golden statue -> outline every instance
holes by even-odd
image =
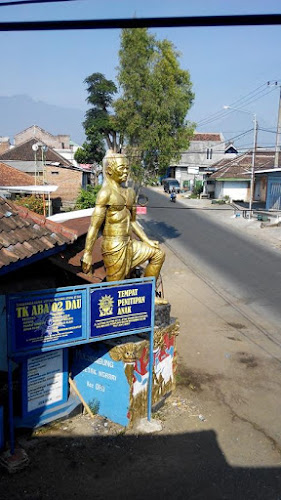
[[[87,236],[85,249],[82,261],[82,268],[84,273],[90,273],[92,266],[92,250],[100,229],[103,223],[102,255],[106,272],[106,281],[113,281],[123,280],[129,277],[130,273],[135,267],[148,261],[145,271],[145,277],[153,276],[157,279],[166,255],[159,247],[159,241],[150,240],[136,220],[135,191],[131,188],[122,187],[122,183],[127,181],[129,170],[128,161],[124,155],[115,153],[109,150],[103,160],[104,166],[105,180],[98,195]],[[141,241],[132,238],[133,232]],[[160,299],[159,303],[166,302]]]

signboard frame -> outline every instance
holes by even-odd
[[[38,354],[58,349],[68,350],[66,348],[78,345],[131,335],[142,333],[147,333],[149,337],[149,368],[148,391],[147,416],[148,420],[151,421],[152,393],[153,365],[154,319],[155,281],[155,277],[145,277],[143,278],[131,279],[115,282],[107,282],[94,285],[83,285],[19,293],[7,295],[7,334],[8,356],[8,382],[9,416],[10,450],[13,456],[15,449],[14,421],[13,384],[13,360],[20,363],[27,363],[27,358],[34,356]],[[84,304],[81,309],[81,335],[67,342],[63,339],[59,339],[38,345],[32,348],[25,346],[17,349],[16,335],[19,335],[24,329],[16,329],[15,313],[17,301],[26,301],[33,298],[38,300],[50,297],[63,297],[65,293],[69,295],[75,293],[82,293],[82,303],[84,298]],[[145,283],[150,284],[150,291],[149,295],[150,307],[150,322],[141,327],[123,331],[119,330],[115,332],[104,335],[93,337],[90,336],[90,306],[91,294],[97,289],[106,290],[112,288],[129,286],[134,284],[136,287]],[[24,326],[28,329],[27,325]]]
[[[10,294],[7,298],[8,323],[7,327],[8,337],[8,352],[11,357],[24,356],[30,354],[34,354],[70,346],[79,343],[87,342],[87,337],[86,333],[87,329],[88,315],[87,296],[88,292],[87,287],[85,286],[69,287],[36,291],[26,293]],[[33,347],[29,347],[26,340],[21,341],[19,337],[24,331],[24,317],[21,324],[15,316],[16,308],[25,307],[20,305],[29,303],[30,308],[40,301],[43,306],[53,299],[53,303],[58,303],[59,299],[66,300],[75,295],[81,295],[81,335],[74,334],[69,341],[66,341],[64,335],[56,340],[50,340],[46,342],[34,340]],[[24,341],[25,345],[18,345],[23,343]],[[48,318],[43,319],[47,322]],[[32,346],[32,338],[31,343]]]
[[[150,332],[154,327],[154,309],[155,281],[155,277],[147,277],[143,278],[131,279],[115,282],[106,282],[93,285],[83,285],[53,289],[42,290],[25,293],[11,294],[7,296],[7,312],[8,355],[13,358],[17,358],[61,348],[70,347],[77,345],[140,333]],[[60,298],[65,299],[75,294],[81,294],[82,303],[81,312],[81,335],[71,338],[67,341],[64,337],[46,342],[42,341],[35,342],[29,347],[26,341],[19,340],[19,336],[23,334],[23,325],[16,321],[15,314],[17,306],[21,307],[29,301],[29,308],[39,300],[46,303],[52,299]],[[112,333],[104,334],[97,336],[91,336],[90,332],[91,310],[91,295],[97,290],[111,289],[131,287],[133,284],[136,288],[146,285],[150,285],[150,292],[147,296],[149,304],[149,313],[150,321],[143,326],[136,328],[121,330]],[[21,344],[25,341],[25,345]]]
[[[122,281],[113,283],[103,283],[99,285],[90,285],[89,290],[89,309],[90,307],[89,316],[89,342],[100,340],[104,340],[138,333],[148,332],[154,329],[154,307],[155,285],[154,279],[148,278],[143,278],[141,279],[135,279]],[[136,290],[139,292],[140,288],[147,288],[147,292],[150,285],[150,293],[144,296],[149,299],[145,303],[148,305],[148,313],[147,318],[142,326],[131,328],[126,328],[119,330],[117,327],[115,332],[107,333],[98,336],[90,335],[94,327],[92,323],[93,316],[92,311],[92,304],[95,293],[100,294],[109,288],[111,293],[117,294],[117,293],[125,288],[132,290]],[[111,314],[103,316],[106,318],[111,318],[114,313],[114,306]],[[136,294],[129,295],[132,298],[141,298],[137,292]],[[128,314],[129,318],[131,313],[133,318],[139,312],[133,311]],[[131,305],[132,308],[139,309],[137,305]],[[99,321],[101,319],[95,318]]]

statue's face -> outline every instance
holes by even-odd
[[[129,172],[129,167],[126,158],[118,158],[113,160],[110,166],[111,174],[111,178],[120,184],[127,181],[128,176]]]

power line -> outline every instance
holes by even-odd
[[[275,131],[273,130],[259,127],[259,130],[269,133],[271,133],[275,135],[281,135],[281,132],[277,132],[275,129]]]
[[[242,100],[246,99],[248,96],[252,95],[258,91],[261,87],[266,87],[268,83],[264,83],[258,87],[244,96],[241,97],[230,104],[231,106],[235,106],[237,104]],[[211,119],[218,115],[222,115],[226,114],[226,112],[222,110],[220,110],[216,112],[207,116],[205,119],[199,120],[200,121],[196,124],[199,125],[209,119]]]
[[[54,3],[63,2],[78,1],[76,0],[16,0],[14,1],[8,1],[2,2],[0,3],[0,7],[6,7],[22,5],[38,4],[47,3]]]
[[[255,14],[253,15],[202,16],[163,17],[147,18],[101,19],[87,20],[65,20],[14,22],[4,22],[0,23],[0,31],[43,31],[48,30],[50,31],[59,30],[117,29],[132,28],[164,28],[170,27],[174,28],[179,27],[203,27],[236,26],[250,26],[281,25],[281,14]]]
[[[243,98],[238,99],[229,105],[230,107],[238,105],[239,107],[251,104],[264,97],[274,91],[275,91],[276,87],[275,87],[268,91],[266,91],[268,87],[266,83],[264,84],[248,94]],[[197,128],[201,128],[201,127],[218,120],[225,118],[236,110],[229,110],[228,112],[220,110],[222,111],[218,111],[212,115],[209,115],[209,118],[203,119],[197,123]],[[262,87],[266,87],[261,90],[256,91]],[[242,100],[242,102],[238,102]]]
[[[247,94],[246,95],[239,98],[230,105],[239,105],[240,102],[245,100],[245,99],[250,97],[253,94],[257,93],[262,88],[268,84],[266,83],[264,83],[258,87],[252,91],[251,91]]]

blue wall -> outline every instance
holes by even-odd
[[[268,210],[270,209],[281,210],[281,172],[276,172],[268,174],[267,194],[266,201],[266,209]]]

